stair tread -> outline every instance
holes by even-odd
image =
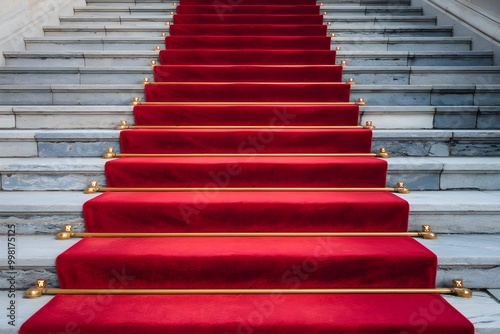
[[[468,190],[460,191],[453,191],[414,191],[409,194],[397,195],[409,202],[411,207],[412,212],[449,212],[453,211],[462,212],[474,211],[487,212],[495,212],[500,213],[500,191],[472,191]],[[99,194],[85,194],[81,191],[24,191],[22,192],[0,192],[0,214],[5,215],[12,212],[19,214],[23,213],[52,212],[81,212],[83,203],[92,198],[99,196]]]
[[[500,234],[485,234],[453,235],[439,234],[437,240],[431,240],[415,239],[428,248],[438,256],[438,262],[439,266],[447,267],[490,266],[500,266]],[[17,241],[18,255],[16,263],[16,267],[35,267],[42,268],[55,266],[55,260],[57,256],[77,243],[80,239],[76,238],[68,240],[55,240],[55,230],[53,235],[19,235],[16,237]],[[6,254],[0,254],[0,263],[6,261]],[[500,279],[498,276],[496,284],[500,283]]]

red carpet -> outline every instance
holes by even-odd
[[[84,215],[87,232],[132,232],[140,230],[144,232],[232,232],[236,231],[253,232],[264,231],[268,232],[283,231],[319,232],[323,231],[336,232],[374,232],[378,231],[397,232],[407,231],[409,205],[406,201],[389,193],[357,192],[287,192],[278,194],[267,192],[220,192],[204,191],[200,192],[181,192],[163,193],[149,192],[137,194],[133,193],[106,193],[86,202],[84,206]],[[140,214],[140,221],[135,217]]]
[[[243,82],[295,82],[299,81],[306,82],[338,82],[342,81],[342,66],[336,65],[316,65],[312,66],[298,65],[294,66],[290,65],[286,66],[270,65],[240,65],[236,66],[222,65],[162,65],[154,67],[154,76],[155,82],[230,82],[234,81]]]
[[[335,51],[331,50],[319,7],[314,0],[251,0],[228,2],[197,0],[181,0],[164,49],[159,54],[161,65],[154,68],[155,82],[144,85],[147,104],[134,107],[135,124],[145,126],[170,126],[170,129],[130,129],[121,132],[121,152],[131,154],[246,153],[246,156],[218,157],[126,157],[108,161],[105,167],[107,187],[200,187],[197,191],[132,192],[108,192],[86,202],[83,209],[87,232],[401,232],[407,230],[409,205],[404,199],[388,192],[276,191],[227,191],[232,187],[362,187],[386,187],[387,161],[372,157],[299,157],[253,156],[258,153],[371,153],[372,131],[367,129],[292,128],[298,126],[354,126],[358,124],[359,106],[350,103],[350,85],[341,82],[343,69],[335,64]],[[431,288],[435,286],[437,257],[411,237],[189,237],[163,238],[84,238],[57,258],[58,277],[62,288],[130,289],[135,288],[268,288]],[[396,334],[411,333],[442,334],[473,334],[474,326],[439,295],[391,294],[207,294],[111,296],[58,295],[22,326],[20,333],[204,333],[267,333],[278,334],[291,333]],[[432,312],[432,318],[421,318],[422,310]]]
[[[386,334],[415,333],[424,327],[424,334],[450,334],[473,333],[472,325],[454,309],[439,295],[352,295],[274,295],[191,295],[169,296],[58,296],[37,314],[37,322],[29,321],[23,327],[21,333],[66,333],[68,328],[76,328],[81,333],[110,333],[133,334],[141,333],[160,334],[183,334],[190,333],[219,334],[223,333],[238,334],[242,333],[283,334],[297,333],[304,334],[345,333],[368,334]],[[427,310],[431,313],[429,322],[417,314],[418,310]],[[122,285],[127,285],[128,281],[123,281]],[[116,281],[116,286],[120,287],[120,283]]]
[[[331,126],[335,125],[346,126],[357,125],[359,115],[359,107],[353,104],[349,105],[322,105],[318,104],[304,105],[284,103],[256,105],[239,103],[223,104],[194,104],[185,103],[172,105],[141,105],[135,106],[134,111],[135,124],[147,126],[157,125],[166,126],[236,126],[269,126],[273,127],[294,126]]]

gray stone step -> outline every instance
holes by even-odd
[[[157,37],[123,36],[83,37],[37,37],[25,38],[26,49],[30,51],[57,50],[66,51],[75,50],[90,51],[88,50],[101,51],[120,51],[135,50],[139,51],[154,50],[157,45],[165,50],[165,45],[164,38],[160,36],[162,27],[155,32],[147,34],[159,36]],[[332,49],[340,46],[344,52],[361,51],[398,51],[409,52],[406,50],[418,52],[440,50],[450,52],[471,51],[471,38],[451,37],[444,39],[439,37],[336,37],[331,40]],[[338,55],[341,56],[343,53],[339,51]]]
[[[432,224],[432,230],[439,234],[499,234],[498,222],[500,217],[500,191],[463,191],[413,191],[409,194],[399,195],[410,203],[410,217],[409,230],[414,231],[420,230],[422,224]],[[54,235],[54,231],[60,230],[64,224],[73,224],[76,231],[84,231],[82,207],[84,202],[98,195],[83,194],[82,189],[78,191],[26,191],[20,192],[0,191],[0,234],[6,234],[6,226],[10,224],[16,224],[16,233],[20,235]]]
[[[360,125],[370,120],[374,122],[378,129],[500,129],[500,107],[490,106],[362,106],[360,110],[361,118]],[[96,129],[112,129],[118,124],[119,120],[126,120],[133,125],[133,107],[125,106],[102,105],[100,106],[0,106],[0,129],[80,129],[88,127]]]
[[[338,37],[355,36],[373,36],[377,37],[381,36],[390,37],[451,37],[454,29],[450,26],[408,26],[404,23],[399,25],[391,27],[383,26],[367,26],[366,24],[350,25],[344,25],[338,24],[334,27],[329,29],[329,33],[334,32]],[[163,24],[140,26],[104,25],[80,26],[46,26],[43,28],[45,37],[58,37],[70,35],[72,36],[139,36],[152,37],[157,36],[164,32],[169,31],[168,27]]]
[[[359,98],[364,98],[368,104],[372,105],[441,106],[500,106],[500,85],[448,84],[434,85],[352,85],[351,92],[351,101],[355,101]],[[31,85],[0,85],[0,105],[86,105],[119,104],[125,105],[131,102],[135,95],[144,101],[143,84],[129,85],[124,84],[116,85],[107,85],[37,84]]]
[[[167,21],[164,17],[158,16],[141,16],[137,15],[113,16],[61,16],[60,19],[61,26],[65,27],[78,25],[79,26],[112,25],[114,26],[118,25],[127,26],[133,25],[146,26],[165,26],[166,22],[171,22],[171,20]],[[325,22],[331,24],[328,29],[335,29],[337,25],[362,25],[363,27],[378,26],[382,26],[389,27],[398,26],[403,24],[409,26],[421,26],[436,25],[437,18],[432,16],[410,16],[361,16],[337,17],[333,20],[326,19]]]
[[[496,106],[429,106],[425,107],[421,106],[366,106],[360,108],[361,114],[361,125],[370,120],[374,122],[379,129],[430,129],[434,128],[439,129],[500,129],[500,107]]]
[[[322,7],[322,11],[325,15],[326,20],[332,19],[337,17],[354,16],[413,16],[422,15],[423,11],[421,7],[400,6],[396,5],[392,6],[369,6],[359,5],[355,6],[345,5],[326,5]],[[74,7],[74,13],[78,16],[98,16],[121,15],[146,15],[157,16],[162,15],[166,19],[170,19],[175,10],[174,8],[167,5],[163,5],[151,4],[153,5],[135,6],[126,5],[122,6],[115,5],[111,6],[101,6],[91,5],[83,7]]]
[[[346,61],[348,66],[489,66],[493,64],[493,52],[487,51],[415,51],[339,51],[337,55],[337,64],[342,60]],[[153,51],[9,51],[4,53],[7,66],[53,66],[57,67],[66,66],[148,66],[151,60],[159,61],[157,52]],[[142,50],[146,50],[145,46]]]
[[[389,160],[389,173],[386,185],[393,186],[399,181],[404,181],[410,189],[418,190],[500,190],[500,157],[394,157]],[[94,179],[98,180],[101,186],[106,185],[103,170],[106,160],[101,158],[78,158],[66,157],[64,158],[0,158],[1,189],[7,191],[82,190],[88,185],[89,180]]]
[[[404,156],[428,157],[471,157],[478,156],[491,157],[500,156],[500,130],[377,130],[373,132],[373,152],[378,152],[379,147],[385,147],[392,157]],[[113,130],[86,130],[5,130],[0,133],[0,157],[101,157],[108,147],[113,147],[119,154],[119,131]]]
[[[446,67],[418,66],[348,66],[344,68],[343,82],[352,77],[358,84],[380,84],[384,85],[397,84],[407,85],[438,84],[451,84],[459,82],[463,84],[500,84],[500,66],[450,66]],[[81,66],[77,67],[24,67],[9,66],[0,68],[0,85],[13,84],[48,84],[52,83],[67,84],[134,84],[141,83],[146,76],[153,82],[153,69],[149,66],[132,67],[128,66],[104,67]]]
[[[474,297],[469,299],[459,298],[452,296],[443,296],[446,300],[468,318],[474,325],[476,334],[495,334],[500,332],[500,321],[498,315],[500,312],[500,305],[492,294],[495,290],[474,291]],[[25,321],[39,309],[54,297],[46,295],[36,299],[28,299],[22,298],[23,291],[17,291],[15,298],[18,309],[17,320],[14,327],[8,325],[6,321],[0,323],[0,334],[17,334],[22,323]],[[8,300],[8,293],[1,291],[0,296],[1,300]]]
[[[441,235],[435,240],[418,240],[437,255],[439,264],[436,282],[436,287],[449,286],[453,278],[463,278],[467,288],[487,288],[496,289],[500,287],[500,245],[500,235],[496,234],[486,235],[472,235]],[[37,278],[46,278],[50,287],[58,287],[55,264],[56,257],[65,250],[75,244],[79,239],[67,240],[55,240],[54,236],[17,236],[16,241],[17,258],[15,263],[18,267],[16,281],[17,289],[25,289],[31,287]],[[6,289],[7,280],[1,280],[0,289]],[[5,263],[5,253],[0,256],[1,263]],[[6,268],[2,265],[2,276],[6,276]],[[485,267],[490,268],[485,271]]]
[[[411,4],[411,0],[326,0],[322,1],[317,1],[318,4],[322,3],[324,6],[333,5],[375,5],[384,6],[391,5],[408,6]],[[87,5],[106,6],[126,5],[131,6],[135,6],[155,4],[163,4],[170,5],[175,3],[179,4],[179,1],[173,0],[86,0]]]

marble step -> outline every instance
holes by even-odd
[[[158,46],[165,50],[165,45],[164,38],[160,36],[162,28],[157,31],[152,33],[148,32],[146,33],[159,36],[157,37],[123,36],[99,36],[91,37],[87,36],[75,37],[35,37],[25,38],[26,51],[53,51],[57,50],[64,51],[133,51],[141,51],[154,50]],[[438,50],[442,52],[451,52],[470,51],[472,40],[467,37],[451,37],[444,39],[440,37],[334,37],[331,42],[332,50],[339,46],[343,52],[364,51],[370,51],[379,52],[384,51],[421,52],[426,51],[430,52]],[[342,56],[342,52],[338,52],[338,56]]]
[[[384,85],[397,84],[407,85],[438,84],[451,84],[459,82],[463,84],[500,84],[500,66],[449,66],[445,67],[421,66],[346,66],[343,72],[343,81],[346,82],[349,78],[353,78],[357,84],[380,84]],[[13,84],[48,84],[52,83],[67,84],[137,84],[142,82],[146,77],[153,81],[153,74],[151,66],[141,66],[135,67],[127,66],[105,67],[82,66],[52,67],[28,67],[9,66],[0,68],[0,85]]]
[[[338,51],[337,56],[337,63],[346,60],[348,66],[491,66],[493,62],[493,52],[489,51],[385,51]],[[38,66],[51,67],[74,66],[102,66],[106,67],[117,66],[148,66],[152,60],[159,61],[157,52],[153,51],[5,51],[6,66]],[[147,45],[141,50],[146,50],[153,45]]]
[[[432,224],[432,230],[439,234],[499,234],[498,221],[500,217],[500,191],[472,191],[464,190],[462,191],[413,191],[409,194],[399,195],[410,203],[410,213],[409,230],[414,231],[420,230],[422,224]],[[81,191],[26,191],[20,192],[0,191],[0,234],[6,234],[6,225],[15,224],[17,235],[54,235],[54,231],[60,230],[64,224],[73,224],[76,231],[84,231],[82,207],[83,203],[97,195],[86,195]]]
[[[476,156],[489,157],[500,157],[500,130],[405,130],[377,130],[373,132],[373,152],[377,153],[380,147],[385,147],[392,157],[410,156],[415,157],[472,157]],[[108,147],[113,147],[118,154],[120,152],[119,141],[119,131],[113,130],[98,130],[86,129],[84,130],[5,130],[0,133],[0,157],[101,157]]]
[[[318,4],[323,4],[323,6],[334,5],[377,5],[382,6],[393,5],[408,6],[411,4],[411,0],[326,0],[322,1],[317,1]],[[86,0],[87,5],[104,6],[113,6],[120,5],[137,6],[155,4],[159,4],[172,5],[180,2],[176,0]]]
[[[448,84],[426,85],[357,85],[351,87],[351,101],[356,101],[360,98],[364,98],[369,105],[376,106],[396,105],[405,106],[496,106],[500,105],[500,85]],[[0,105],[86,105],[119,104],[125,105],[131,102],[134,97],[139,97],[143,102],[144,98],[144,90],[142,84],[129,85],[123,84],[116,85],[94,84],[79,85],[69,84],[52,84],[10,85],[0,85]]]
[[[500,305],[497,297],[494,297],[494,294],[498,294],[500,290],[492,289],[476,291],[475,289],[473,298],[467,299],[444,295],[444,298],[452,305],[468,318],[474,325],[476,334],[494,334],[500,332],[500,321],[498,315],[500,312]],[[17,307],[17,319],[14,326],[10,326],[6,321],[0,323],[0,334],[17,334],[22,323],[28,319],[32,315],[54,297],[47,295],[37,299],[28,299],[22,298],[23,291],[15,291],[15,299]],[[0,298],[3,300],[8,300],[8,291],[0,291]]]
[[[422,26],[414,27],[403,24],[397,26],[385,27],[359,25],[339,25],[329,29],[329,33],[334,32],[338,37],[355,36],[394,37],[449,37],[453,36],[453,28],[450,26]],[[169,29],[163,24],[143,26],[124,26],[113,24],[115,25],[71,26],[45,26],[43,29],[45,37],[83,36],[106,36],[110,37],[115,36],[139,36],[152,37],[157,36]],[[25,40],[27,44],[30,39]]]
[[[59,16],[60,23],[62,27],[79,26],[94,26],[96,25],[115,26],[119,25],[124,26],[165,26],[166,22],[173,22],[170,20],[165,20],[165,18],[160,16],[153,16],[126,15],[122,16]],[[326,19],[324,23],[330,23],[329,29],[334,29],[339,25],[359,26],[363,27],[380,26],[392,27],[402,25],[417,27],[421,26],[436,25],[437,18],[433,16],[351,16],[349,17],[337,17],[333,20]]]
[[[400,181],[404,181],[407,186],[415,191],[422,190],[500,190],[500,157],[393,157],[388,160],[389,166],[387,185],[393,186]],[[63,157],[59,158],[40,158],[0,158],[1,190],[10,191],[81,190],[85,188],[90,180],[96,179],[102,187],[106,185],[103,170],[106,159],[96,158]]]
[[[485,288],[496,289],[500,288],[500,238],[500,234],[482,235],[468,234],[470,235],[441,235],[435,240],[425,240],[417,239],[438,256],[438,269],[436,283],[436,287],[449,286],[452,280],[456,278],[463,278],[466,286],[470,288]],[[76,243],[79,239],[67,240],[55,240],[54,236],[20,236],[16,237],[16,257],[17,272],[16,281],[17,289],[25,289],[31,287],[37,278],[44,278],[48,280],[49,287],[58,287],[58,280],[56,275],[55,260],[58,255]],[[0,290],[9,289],[7,280],[1,280]],[[0,263],[5,263],[6,252],[0,255]],[[1,266],[2,277],[6,275],[7,267]]]
[[[325,16],[326,20],[332,18],[350,16],[403,16],[413,16],[422,15],[423,11],[422,7],[390,5],[379,6],[351,5],[334,5],[328,4],[322,7],[322,12]],[[102,6],[90,5],[83,7],[74,7],[74,14],[78,16],[98,16],[121,15],[144,15],[157,16],[162,15],[167,19],[175,13],[174,7],[166,5],[154,5],[134,6],[128,5],[120,6],[116,5],[110,6]]]
[[[360,125],[370,120],[374,122],[378,129],[500,129],[500,106],[361,106],[360,111]],[[123,119],[133,125],[133,107],[129,106],[108,105],[94,106],[0,106],[0,129],[80,129],[88,127],[95,129],[112,129]]]

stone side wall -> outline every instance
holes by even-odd
[[[472,49],[477,51],[482,50],[491,50],[495,52],[494,65],[500,66],[500,1],[496,0],[412,0],[412,5],[417,6],[422,6],[424,10],[424,15],[437,16],[439,25],[452,25],[454,29],[454,36],[461,37],[473,37]]]
[[[59,15],[70,15],[74,6],[81,6],[85,5],[85,0],[2,0],[0,7],[0,65],[4,65],[3,51],[8,51],[23,50],[24,46],[23,37],[34,37],[43,35],[42,27],[45,25],[58,25],[58,21]]]

